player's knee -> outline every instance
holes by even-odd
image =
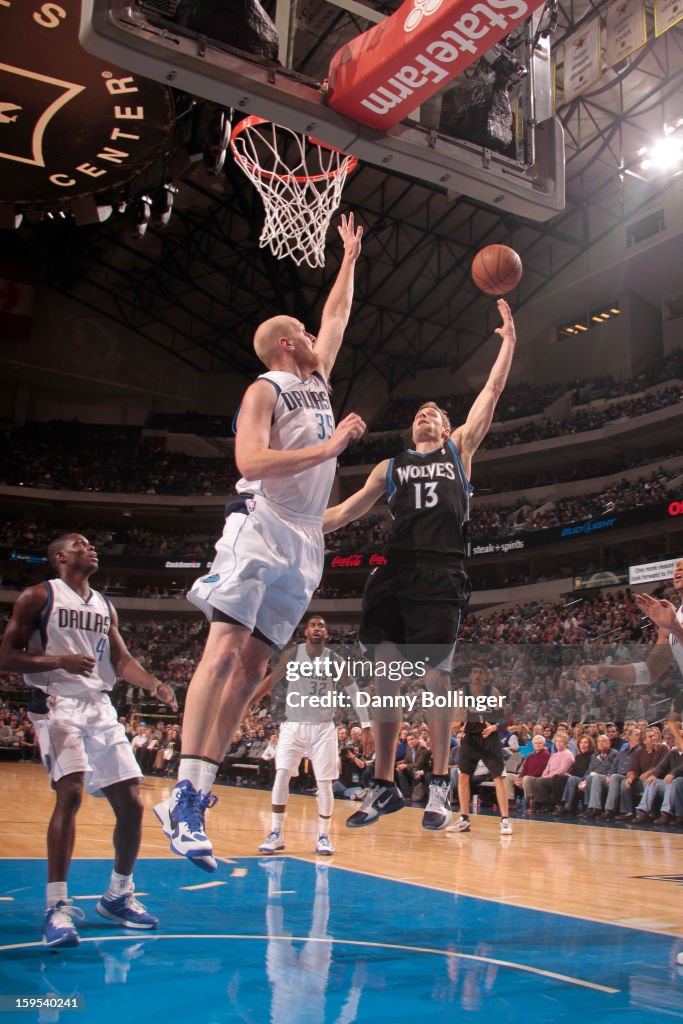
[[[79,777],[66,776],[56,784],[56,799],[59,809],[63,812],[71,814],[75,814],[79,809],[81,805],[83,796],[83,780]]]
[[[137,786],[126,791],[124,795],[113,805],[117,821],[121,824],[130,829],[135,829],[141,826],[144,812],[144,806],[140,794],[139,789]]]

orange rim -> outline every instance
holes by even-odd
[[[304,175],[282,174],[266,170],[259,165],[254,163],[238,151],[234,143],[235,137],[246,129],[260,125],[274,123],[255,115],[250,115],[238,123],[232,130],[230,141],[230,145],[234,158],[241,167],[264,178],[295,181],[299,183],[312,182],[331,180],[344,171],[347,174],[352,173],[358,165],[358,158],[349,154],[312,136],[307,136],[309,142],[329,151],[339,153],[346,159],[347,163],[328,172],[311,175]]]

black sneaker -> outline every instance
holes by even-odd
[[[429,789],[429,798],[422,819],[422,827],[429,830],[441,830],[447,828],[452,821],[451,800],[451,788],[447,781],[431,781]]]
[[[405,801],[396,785],[386,786],[374,783],[368,788],[360,809],[353,813],[346,821],[346,825],[353,828],[373,824],[379,816],[389,814],[399,810],[405,806]]]

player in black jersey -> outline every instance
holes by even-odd
[[[514,323],[508,303],[497,301],[503,325],[495,330],[503,341],[487,381],[471,407],[465,423],[452,430],[447,413],[431,401],[419,407],[412,426],[413,447],[394,458],[384,460],[373,469],[362,489],[324,513],[323,532],[333,531],[366,514],[385,492],[393,521],[385,552],[388,563],[375,569],[368,579],[364,593],[360,640],[365,646],[372,647],[376,664],[396,658],[397,645],[411,645],[410,655],[429,655],[429,664],[440,668],[429,673],[427,684],[432,692],[443,695],[450,688],[449,661],[457,636],[462,612],[471,588],[464,567],[466,526],[469,516],[471,462],[489,429],[497,402],[507,381],[516,343]],[[356,827],[373,823],[380,816],[400,809],[405,803],[394,783],[394,757],[401,716],[386,708],[375,719],[376,756],[375,779],[360,810],[348,818],[347,825]],[[451,820],[448,762],[452,716],[441,710],[429,716],[434,772],[422,824],[427,829],[445,829]],[[381,679],[375,680],[379,694],[395,692]]]

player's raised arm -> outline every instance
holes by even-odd
[[[323,516],[323,533],[333,532],[367,513],[379,499],[386,487],[386,475],[390,460],[385,460],[372,470],[362,488],[339,504],[326,509]]]
[[[344,255],[337,277],[328,297],[323,310],[320,327],[315,346],[315,350],[320,358],[320,366],[323,376],[328,379],[343,339],[343,335],[349,319],[353,297],[355,265],[360,254],[363,228],[355,226],[353,213],[349,213],[348,218],[343,215],[338,230],[344,244]]]
[[[673,660],[668,631],[660,627],[656,641],[644,662],[628,663],[619,665],[607,664],[585,664],[579,667],[579,672],[583,678],[592,681],[599,679],[608,679],[628,685],[646,685],[656,682],[666,670]]]
[[[464,424],[456,428],[451,435],[460,455],[466,474],[470,475],[472,459],[490,428],[498,400],[503,391],[507,381],[516,345],[516,336],[514,322],[510,308],[505,300],[499,298],[497,305],[503,321],[502,325],[494,331],[503,339],[499,353],[482,390],[475,400]]]
[[[251,385],[246,392],[238,417],[235,447],[235,460],[239,470],[246,479],[255,480],[264,478],[285,477],[316,466],[331,458],[336,458],[352,441],[361,437],[366,428],[364,421],[355,413],[348,414],[337,426],[331,437],[319,445],[286,451],[269,448],[272,417],[277,399],[277,395],[270,382],[261,380]]]

